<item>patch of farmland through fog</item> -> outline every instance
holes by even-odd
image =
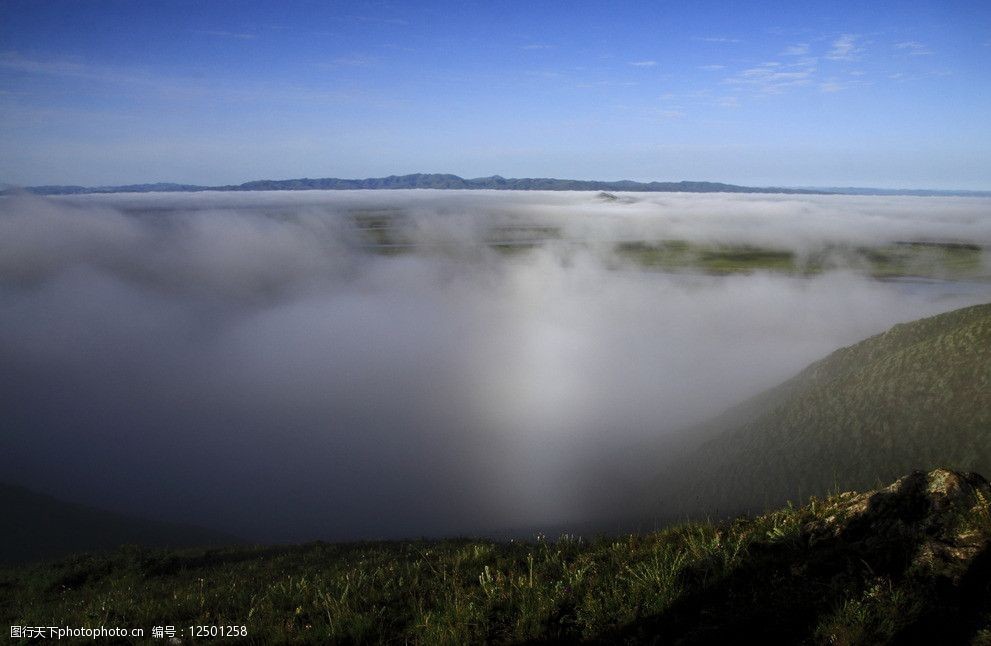
[[[621,194],[422,190],[388,191],[127,194],[42,198],[17,196],[0,199],[0,437],[7,479],[57,496],[123,511],[215,527],[258,540],[342,539],[476,533],[514,527],[576,523],[609,515],[613,502],[590,477],[648,477],[642,459],[635,468],[612,455],[677,432],[781,381],[831,351],[903,322],[991,299],[991,199],[953,198],[698,194]]]

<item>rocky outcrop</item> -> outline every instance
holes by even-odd
[[[805,538],[811,548],[824,541],[839,541],[870,554],[897,545],[903,545],[912,551],[906,572],[916,576],[942,577],[958,584],[968,572],[976,557],[984,551],[991,536],[991,485],[980,475],[971,473],[963,474],[942,469],[927,473],[915,472],[898,480],[890,486],[863,494],[845,493],[830,499],[818,518],[802,527]]]
[[[929,472],[915,471],[888,486],[861,493],[848,492],[752,518],[740,518],[724,528],[719,543],[732,546],[743,538],[738,564],[713,583],[691,591],[690,584],[668,611],[625,628],[617,637],[631,643],[728,644],[744,634],[756,642],[836,644],[890,643],[966,643],[986,637],[991,641],[991,486],[981,475],[938,469]],[[685,578],[689,583],[707,575],[704,569]]]

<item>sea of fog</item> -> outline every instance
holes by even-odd
[[[758,273],[717,276],[644,268],[612,254],[618,241],[661,240],[784,248],[800,253],[824,244],[869,245],[903,241],[963,242],[991,247],[991,199],[955,198],[700,194],[617,194],[615,200],[584,192],[396,191],[121,194],[44,198],[18,195],[0,199],[0,444],[5,480],[70,500],[156,518],[206,525],[257,540],[339,539],[480,533],[514,527],[576,523],[609,513],[610,499],[598,490],[605,469],[627,470],[619,455],[689,427],[793,375],[813,360],[899,323],[991,299],[991,283],[983,281],[873,280],[851,267],[808,278]],[[497,245],[521,238],[531,246],[508,254]]]

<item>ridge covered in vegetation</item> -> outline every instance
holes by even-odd
[[[942,465],[965,471],[991,472],[991,304],[983,304],[900,325],[884,333],[835,352],[783,384],[731,410],[707,426],[691,433],[709,440],[672,462],[653,492],[664,492],[664,500],[653,499],[655,507],[676,508],[679,513],[697,513],[700,508],[717,515],[761,510],[798,495],[821,494],[835,487],[866,488],[916,468],[932,468]]]
[[[579,641],[619,643],[713,643],[749,638],[785,643],[870,643],[896,641],[985,642],[990,634],[988,546],[991,539],[991,486],[979,475],[938,470],[928,473],[916,472],[883,489],[860,494],[850,492],[723,524],[697,523],[678,525],[656,533],[587,540],[565,536],[559,539],[504,543],[464,540],[339,544],[170,551],[130,548],[103,555],[82,555],[55,562],[0,570],[0,616],[7,625],[109,626],[144,627],[175,625],[180,634],[191,625],[246,625],[249,642],[445,644]]]

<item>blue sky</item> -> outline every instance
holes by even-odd
[[[262,178],[378,176],[414,172],[449,172],[471,177],[488,175],[651,180],[713,180],[755,185],[835,185],[991,189],[991,2],[976,2],[533,2],[266,2],[44,2],[0,1],[0,184],[114,184],[163,180],[215,185]]]

